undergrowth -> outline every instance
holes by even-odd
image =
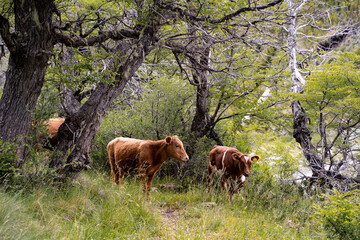
[[[288,186],[287,192],[280,188],[266,189],[268,183],[256,186],[256,182],[250,179],[246,186],[230,201],[226,193],[215,187],[208,193],[204,184],[197,184],[189,185],[185,188],[179,188],[180,183],[170,178],[156,178],[153,184],[152,201],[145,200],[138,179],[127,177],[120,187],[113,184],[108,173],[94,172],[82,172],[80,176],[73,184],[60,188],[56,186],[39,184],[28,191],[15,190],[2,188],[0,192],[0,235],[4,239],[325,239],[325,235],[321,228],[313,224],[312,214],[314,199],[306,198],[294,187]],[[163,212],[170,211],[173,215],[168,216]]]

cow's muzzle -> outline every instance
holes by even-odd
[[[184,162],[185,162],[189,161],[189,157],[187,156],[184,157],[180,160]]]

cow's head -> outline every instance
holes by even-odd
[[[241,179],[242,182],[245,182],[245,177],[246,177],[250,176],[250,172],[251,164],[259,160],[259,156],[256,155],[252,156],[245,154],[241,154],[236,153],[232,154],[232,156],[233,159],[238,161],[240,171]]]
[[[189,160],[189,158],[184,148],[182,141],[176,136],[172,136],[172,137],[169,136],[165,138],[165,141],[167,145],[167,154],[171,157],[175,159],[180,161],[185,162]]]

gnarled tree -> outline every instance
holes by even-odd
[[[67,1],[60,3],[50,0],[41,2],[32,0],[19,1],[15,0],[11,6],[16,19],[13,27],[5,14],[0,14],[0,30],[1,36],[10,52],[10,58],[5,87],[0,103],[0,136],[7,140],[13,141],[22,136],[27,136],[31,123],[31,115],[43,85],[45,73],[55,45],[60,44],[73,48],[86,47],[101,45],[107,51],[117,55],[109,62],[115,74],[114,79],[106,81],[97,81],[93,89],[81,105],[74,103],[75,108],[71,111],[67,111],[66,120],[59,130],[59,143],[55,149],[61,153],[50,162],[51,167],[58,168],[66,177],[87,168],[92,163],[89,154],[91,144],[110,105],[123,90],[126,83],[130,80],[145,58],[154,48],[163,47],[188,55],[192,59],[202,59],[196,56],[203,56],[202,52],[193,52],[187,46],[187,41],[181,41],[162,29],[166,26],[173,26],[176,21],[180,23],[197,22],[213,25],[222,24],[227,25],[232,20],[244,13],[253,12],[271,8],[282,2],[282,0],[266,1],[261,6],[255,1],[238,6],[234,3],[230,9],[225,9],[213,17],[203,4],[198,5],[195,11],[188,12],[189,7],[184,3],[157,1],[129,1],[119,8],[116,2],[106,1],[94,6],[90,4],[88,9],[97,9],[91,13],[74,14],[73,19],[65,15],[75,10],[67,8],[72,5]],[[106,41],[112,39],[111,43]]]
[[[340,171],[345,162],[353,161],[349,155],[354,151],[344,146],[349,142],[348,138],[356,132],[359,124],[358,118],[349,118],[343,122],[339,122],[336,130],[332,127],[338,120],[336,119],[348,114],[344,112],[335,115],[325,112],[337,97],[330,92],[335,90],[335,85],[332,91],[327,88],[327,84],[321,85],[323,83],[319,81],[316,85],[324,87],[318,93],[318,98],[314,101],[318,107],[319,120],[311,119],[306,112],[300,99],[306,102],[311,102],[314,97],[299,97],[291,102],[293,121],[293,136],[300,145],[306,160],[312,172],[311,181],[312,184],[318,181],[322,185],[330,187],[335,187],[339,186],[339,180],[345,180],[345,182],[357,182],[357,179],[343,175]],[[292,92],[301,96],[305,91],[310,89],[308,81],[299,70],[300,64],[298,58],[301,51],[298,46],[298,34],[305,35],[299,31],[307,27],[311,28],[316,26],[314,15],[321,18],[323,14],[311,15],[301,23],[299,19],[306,17],[309,13],[300,15],[304,8],[311,9],[311,4],[323,4],[327,4],[314,2],[307,5],[307,1],[301,1],[287,0],[288,10],[288,26],[287,30],[288,36],[288,57],[292,83],[293,83]],[[339,46],[347,37],[356,32],[357,25],[345,25],[336,29],[335,27],[321,28],[331,33],[329,37],[323,36],[326,40],[320,41],[314,50],[317,51],[329,51]],[[320,140],[318,144],[314,144],[313,136],[315,135],[310,126],[314,122],[318,122],[317,130]],[[348,82],[339,88],[339,97],[343,89],[347,88],[349,95],[353,90],[348,86],[353,84],[351,79],[349,78]],[[342,77],[333,74],[334,82],[339,81],[340,83]],[[337,155],[342,152],[341,161],[336,161]],[[349,133],[350,128],[355,132]],[[341,143],[339,145],[339,139],[343,139]],[[329,13],[326,13],[327,20]],[[310,93],[305,92],[307,96]]]

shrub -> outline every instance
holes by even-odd
[[[353,190],[348,192],[342,193],[336,190],[329,194],[324,196],[324,202],[316,206],[316,213],[317,219],[319,219],[328,234],[329,238],[334,239],[334,238],[341,239],[360,239],[360,190]]]
[[[0,139],[0,183],[4,186],[6,190],[30,190],[44,185],[47,186],[51,184],[60,184],[53,179],[60,179],[56,169],[49,168],[48,164],[50,160],[49,158],[56,153],[46,150],[40,151],[32,146],[33,138],[28,136],[24,145],[25,153],[23,159],[19,159],[17,155],[18,144],[14,143],[6,142]],[[19,161],[23,162],[20,167],[16,166]]]
[[[4,141],[0,139],[0,183],[4,182],[5,180],[13,177],[15,172],[14,163],[16,162],[17,158],[16,153],[17,145],[14,143],[4,142]]]
[[[143,83],[143,96],[146,101],[136,101],[129,103],[129,106],[122,103],[115,109],[109,112],[109,114],[104,120],[92,146],[91,156],[93,160],[93,167],[97,170],[104,170],[109,171],[109,165],[106,147],[109,142],[116,137],[128,137],[140,139],[159,140],[163,139],[167,136],[178,135],[186,147],[185,133],[188,131],[189,125],[187,123],[191,122],[191,116],[189,110],[189,104],[187,104],[188,99],[193,96],[192,88],[179,78],[173,78],[171,82],[164,78],[157,78],[148,83]],[[177,163],[173,163],[169,168],[178,168],[182,166]]]

